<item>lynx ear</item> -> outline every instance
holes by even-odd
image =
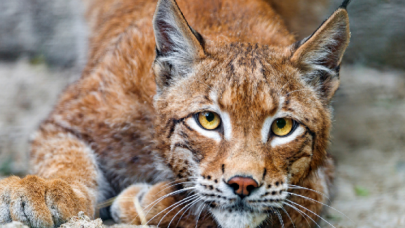
[[[195,61],[204,57],[203,40],[201,36],[189,26],[177,4],[174,0],[159,0],[156,9],[153,20],[153,26],[156,43],[156,56],[153,68],[155,73],[158,90],[162,90],[166,86],[170,85],[177,77],[183,77],[192,71],[193,65]]]
[[[303,73],[303,77],[304,81],[314,88],[319,94],[326,104],[328,104],[339,86],[339,70],[343,55],[349,43],[350,37],[349,20],[346,8],[349,1],[346,0],[339,9],[338,9],[309,37],[295,44],[293,48],[293,54],[290,60],[299,67]]]

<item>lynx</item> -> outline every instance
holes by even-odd
[[[32,140],[31,161],[32,174],[24,178],[10,177],[0,182],[0,224],[16,220],[33,227],[56,227],[82,210],[89,216],[95,216],[99,203],[116,196],[111,206],[102,216],[110,214],[116,222],[155,225],[162,227],[314,227],[322,219],[321,214],[328,202],[334,175],[333,160],[327,153],[331,123],[331,100],[339,85],[339,71],[343,55],[350,39],[347,0],[310,36],[298,42],[288,30],[282,19],[266,0],[177,0],[148,1],[144,0],[95,0],[89,2],[88,16],[92,35],[89,59],[81,79],[67,88],[47,120],[42,123]]]

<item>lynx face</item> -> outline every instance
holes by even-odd
[[[341,59],[349,40],[347,12],[343,9],[337,10],[317,31],[312,37],[289,47],[274,47],[240,42],[234,43],[218,43],[205,39],[188,25],[174,1],[160,1],[154,19],[154,25],[157,48],[157,55],[154,65],[154,70],[158,87],[158,93],[155,98],[155,106],[159,115],[157,130],[163,158],[186,187],[198,197],[200,203],[198,209],[208,209],[222,227],[257,227],[271,214],[277,215],[288,195],[287,191],[290,184],[297,184],[320,166],[325,159],[330,127],[330,117],[329,102],[339,84],[338,72]]]

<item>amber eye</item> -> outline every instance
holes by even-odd
[[[288,134],[292,131],[293,127],[293,120],[290,118],[278,118],[280,119],[276,119],[272,124],[271,128],[273,133],[278,136],[284,136]]]
[[[217,129],[221,122],[219,115],[215,113],[211,112],[200,112],[202,113],[198,113],[198,120],[201,126],[206,129],[208,130],[212,130]]]

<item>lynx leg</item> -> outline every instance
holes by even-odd
[[[94,207],[96,200],[96,191],[98,186],[97,177],[100,175],[98,171],[95,163],[92,159],[91,150],[82,142],[76,137],[51,124],[44,124],[41,129],[37,134],[32,145],[32,172],[38,176],[30,175],[22,179],[15,177],[8,178],[0,182],[0,224],[6,223],[12,221],[19,221],[31,227],[56,227],[81,211],[92,217],[94,214]]]

